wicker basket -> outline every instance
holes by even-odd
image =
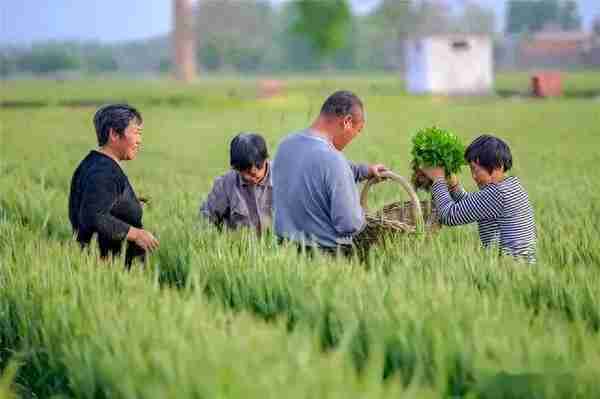
[[[361,205],[365,211],[367,226],[356,238],[356,242],[361,246],[370,245],[390,235],[408,234],[420,232],[433,233],[439,230],[440,226],[436,209],[430,201],[420,201],[411,184],[403,177],[387,170],[380,178],[369,179],[365,184],[361,194]],[[372,186],[381,182],[390,182],[397,183],[408,193],[409,201],[395,202],[385,205],[380,211],[370,212],[368,208],[368,195]]]

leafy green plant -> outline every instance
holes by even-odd
[[[465,163],[464,158],[465,147],[457,136],[449,131],[434,126],[432,127],[419,130],[412,140],[413,145],[412,154],[414,164],[419,168],[435,166],[443,167],[448,175],[458,173]]]
[[[431,181],[419,171],[426,167],[443,167],[447,176],[460,172],[461,167],[465,164],[464,157],[464,146],[458,137],[450,131],[433,126],[432,127],[420,129],[412,139],[413,147],[411,152],[413,159],[411,165],[414,173],[412,179],[413,183],[417,188],[428,189],[431,185]]]

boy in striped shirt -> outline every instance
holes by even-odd
[[[504,141],[491,135],[482,135],[473,141],[465,151],[465,160],[470,165],[472,176],[480,190],[474,193],[467,193],[460,185],[455,175],[446,182],[444,169],[437,167],[427,168],[422,171],[434,182],[432,188],[432,198],[437,207],[441,223],[450,226],[462,225],[477,222],[481,241],[484,247],[498,245],[502,253],[523,259],[530,263],[536,263],[536,232],[534,215],[527,193],[517,177],[504,175],[512,168],[512,157],[510,149]]]

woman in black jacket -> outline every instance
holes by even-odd
[[[125,261],[129,268],[134,258],[144,259],[146,251],[152,251],[158,247],[158,240],[142,227],[142,206],[121,166],[121,162],[135,159],[141,144],[143,121],[140,113],[134,108],[125,104],[112,104],[100,108],[93,117],[99,148],[91,151],[81,162],[73,175],[69,199],[69,216],[77,241],[85,248],[96,234],[100,250],[100,254],[103,258],[120,253],[124,241],[127,241]]]

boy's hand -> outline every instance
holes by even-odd
[[[430,180],[434,181],[438,179],[444,179],[445,177],[445,172],[443,168],[439,167],[429,167],[427,168],[423,168],[421,169],[424,175],[425,174]]]

